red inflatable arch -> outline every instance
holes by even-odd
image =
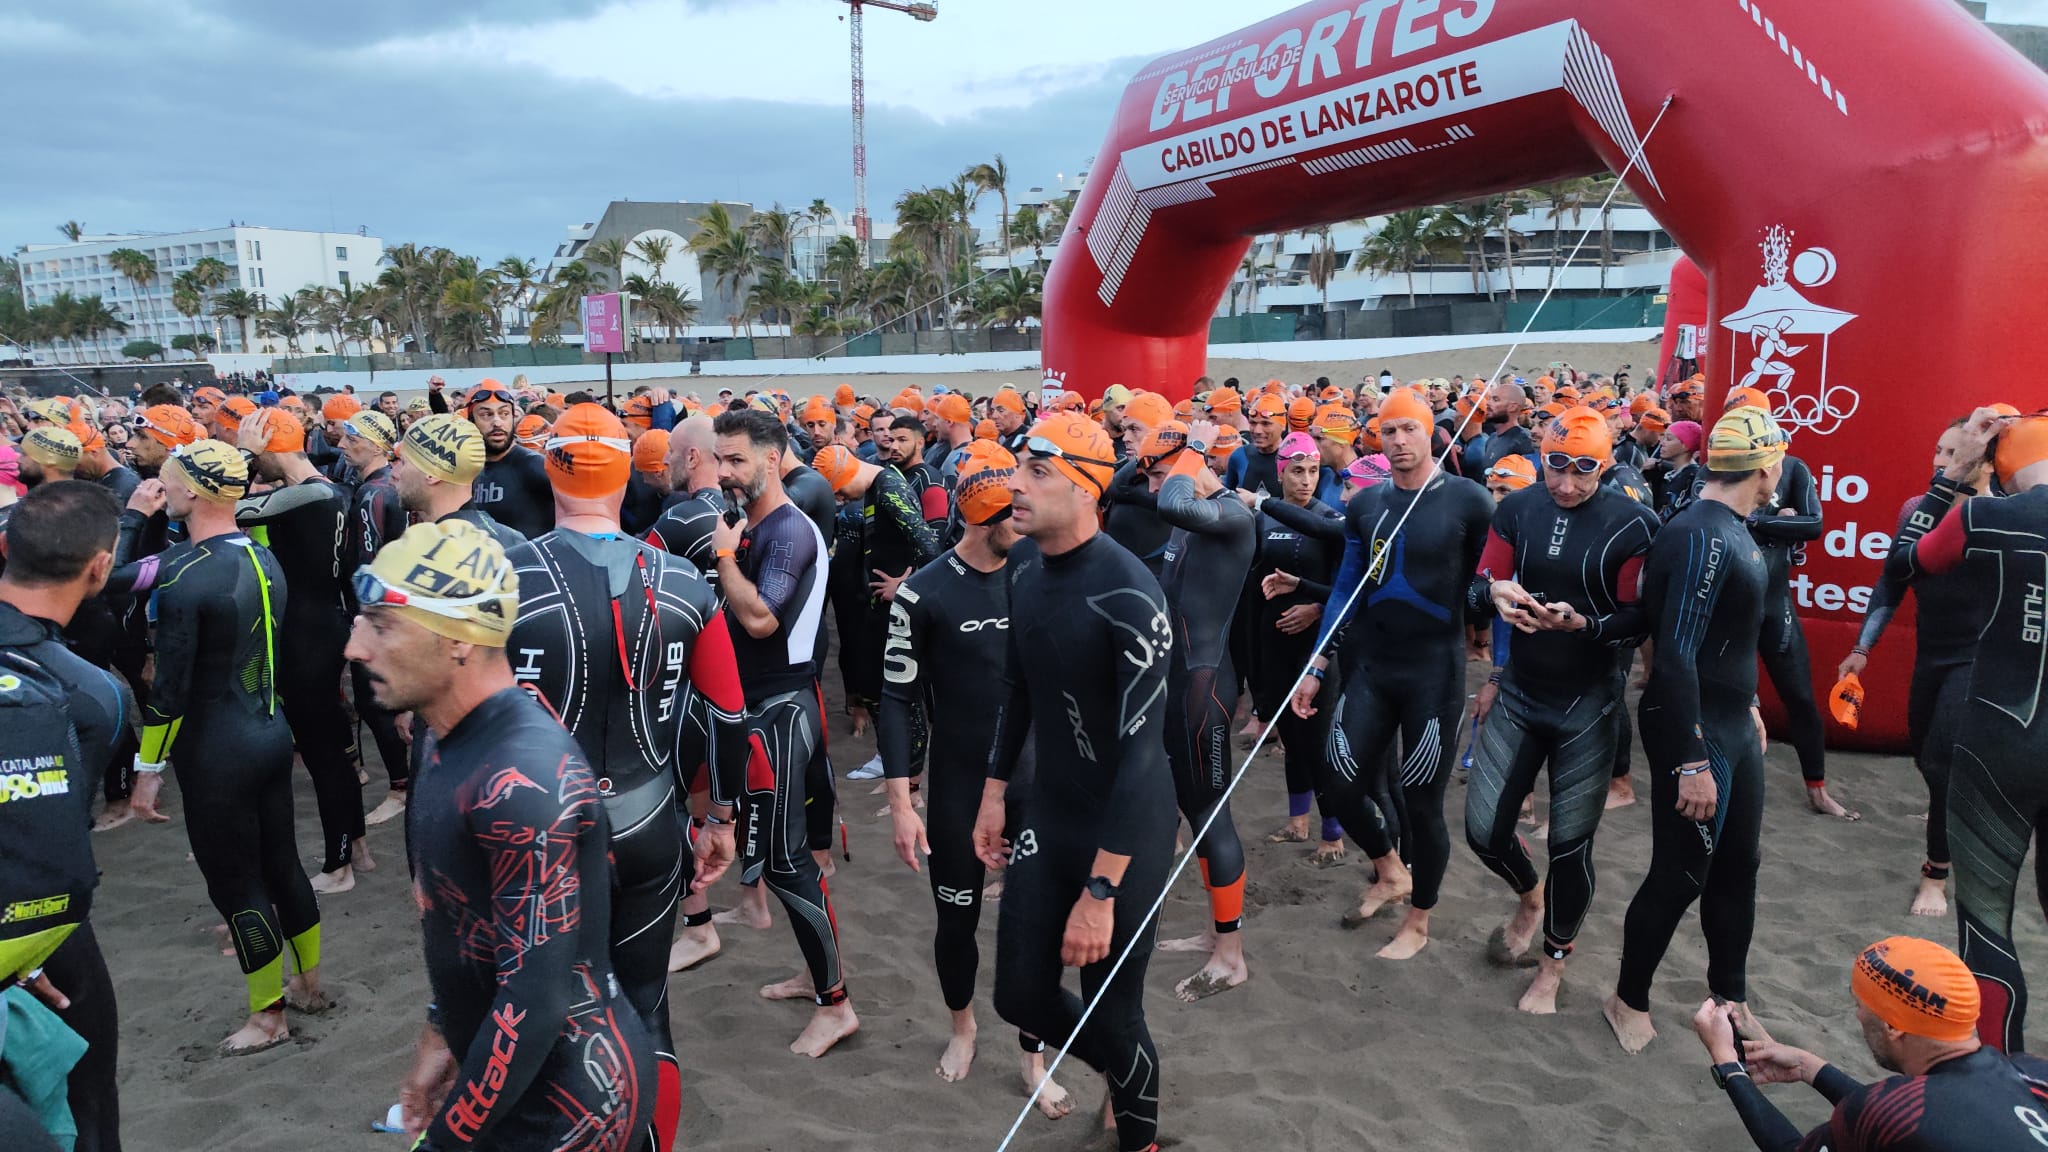
[[[2024,394],[2048,312],[2034,257],[2048,246],[2048,79],[1950,0],[1815,4],[1778,0],[1320,0],[1207,44],[1158,59],[1128,87],[1073,218],[1045,295],[1045,374],[1091,395],[1117,382],[1183,397],[1204,369],[1207,325],[1252,236],[1624,168],[1669,97],[1671,105],[1626,182],[1709,278],[1706,353],[1710,405],[1739,383],[1766,388],[1821,485],[1830,531],[1795,576],[1821,692],[1849,644],[1902,503],[1924,482],[1938,429],[1979,401],[2039,402]],[[1890,747],[1901,741],[1910,640],[1903,620],[1873,666],[1871,704],[1855,742]]]
[[[1681,255],[1674,263],[1667,292],[1665,324],[1655,371],[1645,381],[1666,385],[1689,377],[1688,364],[1694,369],[1703,358],[1702,344],[1705,336],[1708,310],[1708,282],[1704,271],[1689,257]]]

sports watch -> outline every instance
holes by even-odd
[[[1713,1065],[1710,1070],[1716,1087],[1725,1091],[1733,1078],[1738,1077],[1748,1078],[1749,1074],[1743,1064],[1738,1061]]]
[[[1089,877],[1084,886],[1087,893],[1097,899],[1107,901],[1115,898],[1120,890],[1120,886],[1113,883],[1105,877],[1097,875]]]

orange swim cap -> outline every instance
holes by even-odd
[[[907,409],[913,412],[921,414],[926,410],[926,404],[921,393],[913,389],[904,389],[891,402],[890,407]]]
[[[1859,1003],[1883,1022],[1904,1033],[1941,1042],[1957,1042],[1969,1039],[1975,1032],[1980,1009],[1980,991],[1974,975],[1961,959],[1940,944],[1918,938],[1895,936],[1871,944],[1858,955],[1852,973],[1852,991]]]
[[[1359,426],[1355,414],[1350,408],[1340,405],[1327,405],[1318,410],[1312,425],[1312,433],[1316,438],[1332,440],[1345,445],[1356,443]]]
[[[1641,392],[1634,395],[1629,402],[1629,409],[1632,415],[1640,415],[1656,406],[1656,398],[1651,392]]]
[[[583,403],[572,406],[556,421],[545,444],[544,461],[546,471],[555,488],[574,499],[599,499],[618,492],[626,486],[631,470],[631,450],[622,421],[597,403]]]
[[[812,396],[807,401],[799,413],[799,423],[806,424],[829,421],[836,422],[837,410],[821,396]]]
[[[79,442],[82,454],[90,454],[106,447],[105,439],[97,427],[85,421],[74,420],[68,425],[68,429]]]
[[[824,478],[836,493],[843,489],[856,478],[860,461],[854,453],[843,445],[827,445],[816,453],[810,466]]]
[[[1489,483],[1497,481],[1512,491],[1518,491],[1535,483],[1536,473],[1534,465],[1527,457],[1519,454],[1511,454],[1496,461],[1486,472],[1485,478]]]
[[[1287,403],[1277,395],[1262,391],[1252,399],[1249,406],[1248,417],[1279,418],[1287,413]]]
[[[362,409],[362,405],[351,395],[343,393],[331,396],[323,403],[321,413],[324,420],[337,422],[345,420]]]
[[[1859,726],[1861,708],[1865,699],[1865,692],[1858,676],[1852,673],[1841,678],[1830,691],[1828,699],[1831,713],[1839,724],[1852,730]]]
[[[305,450],[305,431],[303,425],[288,413],[275,409],[264,409],[260,411],[261,426],[266,437],[262,451],[272,453],[295,453]],[[221,406],[223,411],[232,411],[234,400],[243,399],[236,396]]]
[[[1638,414],[1638,426],[1660,435],[1668,429],[1673,420],[1665,409],[1650,407]]]
[[[623,406],[620,418],[626,423],[645,429],[652,429],[652,412],[654,405],[650,398],[645,395],[630,397]]]
[[[549,426],[545,418],[536,413],[530,413],[520,418],[515,427],[515,438],[522,446],[539,451],[544,448]]]
[[[1156,393],[1147,392],[1137,394],[1125,405],[1124,420],[1128,423],[1135,423],[1149,430],[1160,427],[1173,420],[1176,414],[1174,406],[1163,396]]]
[[[176,405],[161,404],[150,406],[143,411],[137,423],[138,429],[166,448],[170,448],[195,442],[201,437],[201,430],[188,411]]]
[[[1017,464],[1015,457],[992,440],[978,440],[971,443],[958,467],[954,498],[962,517],[968,524],[979,526],[995,523],[1009,514],[1011,507],[1009,483]]]
[[[1306,397],[1293,400],[1287,407],[1288,426],[1291,431],[1307,431],[1315,419],[1317,406],[1315,401]]]
[[[979,441],[992,441],[997,439],[999,435],[999,429],[992,419],[982,419],[975,424],[973,431],[973,439]]]
[[[2048,413],[2036,413],[2011,420],[1999,434],[1994,444],[1993,464],[2002,485],[2010,492],[2016,472],[2048,458]]]
[[[852,407],[856,401],[856,395],[852,386],[848,384],[842,384],[837,386],[834,393],[833,402],[837,407]]]
[[[860,429],[865,430],[871,427],[871,422],[876,410],[871,405],[861,404],[855,407],[852,416],[855,426]]]
[[[1762,409],[1768,413],[1773,407],[1768,397],[1762,390],[1752,387],[1742,387],[1729,390],[1724,402],[1724,411],[1742,407],[1753,407]]]
[[[1034,444],[1028,447],[1029,452],[1050,458],[1058,470],[1083,489],[1091,490],[1096,497],[1103,495],[1114,474],[1115,462],[1110,435],[1100,426],[1079,413],[1059,412],[1038,422],[1029,431],[1027,441],[1044,441],[1056,451],[1042,454]]]
[[[1388,422],[1396,420],[1415,420],[1427,431],[1434,425],[1434,414],[1424,399],[1412,390],[1401,388],[1389,393],[1381,404],[1377,418],[1381,429]]]
[[[214,386],[203,386],[194,392],[192,397],[193,403],[203,403],[217,405],[226,399],[226,395],[222,389]]]
[[[1236,390],[1228,387],[1221,387],[1210,392],[1205,403],[1207,412],[1214,414],[1228,414],[1240,412],[1242,408],[1242,398]]]
[[[995,393],[992,402],[995,406],[1021,415],[1027,411],[1023,397],[1011,387],[1005,386]]]
[[[941,420],[948,423],[970,423],[973,419],[971,406],[967,399],[956,393],[948,393],[934,399],[930,407],[931,411]]]
[[[670,431],[662,429],[651,429],[640,436],[634,443],[632,454],[632,463],[634,471],[656,474],[664,474],[668,471],[667,456],[671,438]]]
[[[215,419],[224,421],[228,419],[238,422],[255,413],[258,409],[256,404],[247,397],[238,395],[226,399],[217,406]],[[357,411],[361,410],[359,405]]]
[[[558,392],[547,392],[543,398],[543,404],[559,409],[567,406],[567,396]]]
[[[1233,425],[1222,425],[1218,427],[1214,443],[1207,448],[1206,455],[1211,459],[1228,457],[1236,452],[1244,443],[1242,435]]]
[[[1381,436],[1381,416],[1375,415],[1368,420],[1359,433],[1358,446],[1363,453],[1379,453],[1383,451]]]
[[[1570,456],[1591,458],[1606,462],[1611,461],[1613,446],[1612,435],[1601,412],[1585,407],[1573,407],[1559,414],[1542,429],[1539,449],[1545,453],[1562,452]]]
[[[1188,441],[1188,426],[1178,421],[1172,421],[1151,431],[1144,440],[1137,454],[1138,468],[1148,469],[1185,448]]]

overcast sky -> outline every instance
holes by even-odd
[[[804,206],[817,196],[850,210],[847,31],[835,0],[67,0],[47,5],[0,4],[0,84],[16,114],[0,149],[0,250],[57,239],[56,224],[77,218],[90,232],[214,227],[234,219],[281,227],[367,229],[386,240],[442,244],[491,260],[508,253],[545,258],[570,224],[594,219],[609,199],[725,199]],[[1284,0],[942,0],[935,24],[872,8],[867,15],[870,212],[885,219],[902,188],[947,180],[965,166],[1005,153],[1014,196],[1075,170],[1095,152],[1126,79],[1143,60],[1229,32]],[[2048,23],[2048,0],[1992,0],[1991,19]]]

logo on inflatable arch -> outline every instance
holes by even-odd
[[[1043,372],[1040,388],[1039,410],[1041,414],[1050,412],[1055,404],[1065,393],[1066,372],[1048,369]]]
[[[1722,318],[1719,324],[1737,334],[1736,353],[1730,357],[1730,387],[1759,387],[1772,399],[1772,415],[1790,430],[1810,430],[1823,436],[1835,432],[1858,409],[1860,394],[1848,385],[1830,385],[1828,378],[1829,343],[1833,334],[1858,315],[1807,300],[1798,288],[1819,289],[1833,282],[1838,270],[1834,253],[1816,246],[1793,254],[1793,230],[1772,224],[1759,247],[1763,254],[1763,277],[1742,308]],[[1737,382],[1734,369],[1742,361],[1746,338],[1747,372]]]

